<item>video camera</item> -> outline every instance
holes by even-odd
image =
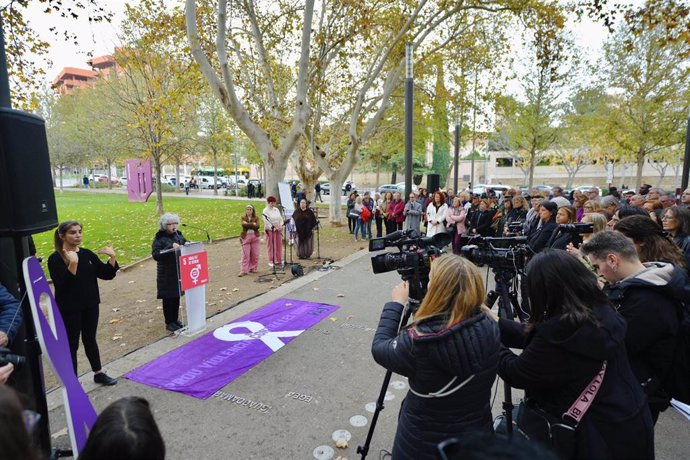
[[[558,227],[561,232],[565,232],[574,233],[579,235],[593,233],[593,223],[587,222],[581,222],[583,223],[566,224],[562,224],[558,226]]]
[[[396,231],[382,238],[370,239],[369,244],[369,251],[377,251],[394,246],[399,249],[399,253],[388,253],[375,256],[371,259],[373,272],[377,274],[395,270],[402,275],[421,274],[428,273],[431,262],[434,258],[439,256],[445,252],[441,249],[451,243],[451,236],[446,233],[439,233],[431,237],[421,237],[417,231],[413,229],[403,231]]]
[[[504,269],[517,272],[523,270],[529,257],[533,252],[527,244],[527,237],[521,237],[495,238],[488,237],[474,237],[467,240],[470,244],[464,245],[461,249],[461,255],[478,265],[487,265],[493,269]]]
[[[520,221],[515,221],[517,222],[511,222],[507,225],[506,230],[506,234],[510,236],[517,236],[521,234],[522,232],[524,223]]]
[[[22,366],[26,363],[26,358],[20,355],[12,354],[9,349],[0,347],[0,366],[4,366],[9,363],[12,363],[16,369],[20,368]]]

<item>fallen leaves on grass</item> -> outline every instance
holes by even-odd
[[[336,447],[340,449],[346,449],[348,446],[348,442],[344,439],[338,439],[338,441],[336,441]]]
[[[115,319],[111,319],[109,322],[109,324],[117,324],[123,321],[122,320],[121,318],[117,318]]]
[[[122,339],[122,335],[116,335],[112,337],[113,342],[114,341],[117,341]]]

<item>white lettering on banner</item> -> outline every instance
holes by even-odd
[[[222,391],[217,391],[213,396],[226,401],[251,409],[258,410],[259,412],[266,413],[271,407],[271,406],[255,401],[237,396],[233,394]]]
[[[215,338],[224,341],[243,341],[259,339],[265,344],[275,353],[286,344],[279,338],[284,337],[295,337],[301,334],[305,330],[283,331],[270,331],[260,323],[251,321],[242,321],[244,322],[231,323],[214,330],[213,334]],[[243,328],[248,330],[249,332],[235,334],[230,332],[239,328]]]

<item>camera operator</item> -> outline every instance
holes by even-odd
[[[539,226],[528,235],[528,244],[533,252],[537,253],[546,248],[552,235],[557,228],[556,217],[558,207],[553,201],[545,201],[541,203],[538,214],[539,221]]]
[[[480,307],[484,301],[486,292],[479,270],[468,260],[452,254],[444,254],[431,264],[428,291],[415,315],[412,325],[398,334],[398,328],[405,304],[408,300],[408,284],[404,281],[392,290],[392,301],[385,304],[372,346],[372,354],[377,363],[392,371],[409,378],[410,389],[402,405],[393,450],[393,459],[436,459],[436,445],[447,438],[469,432],[492,433],[492,417],[489,403],[492,383],[495,378],[500,342],[498,329],[495,323],[482,313]]]
[[[0,283],[0,347],[7,347],[11,342],[19,330],[23,319],[20,304],[8,290]],[[0,367],[0,383],[5,383],[14,369],[13,364],[9,363]]]
[[[529,323],[525,325],[501,318],[484,306],[484,311],[499,324],[503,345],[499,360],[499,375],[510,386],[525,389],[525,399],[516,419],[517,427],[533,440],[541,439],[528,420],[529,408],[538,408],[561,423],[574,424],[566,414],[578,415],[577,406],[585,412],[574,431],[570,451],[558,451],[562,458],[593,459],[654,459],[653,425],[643,394],[632,372],[623,342],[626,334],[625,320],[613,310],[597,283],[596,277],[581,263],[564,251],[548,249],[533,258],[527,266],[531,311]],[[584,409],[573,404],[581,399],[586,388],[592,405]],[[507,347],[524,349],[520,355],[515,354]]]

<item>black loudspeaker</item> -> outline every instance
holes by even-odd
[[[440,186],[440,175],[438,174],[433,173],[427,175],[427,190],[429,194],[430,195],[436,191],[439,190]]]
[[[24,236],[49,230],[57,226],[57,213],[51,173],[46,131],[44,120],[37,116],[8,108],[0,107],[0,236]]]

